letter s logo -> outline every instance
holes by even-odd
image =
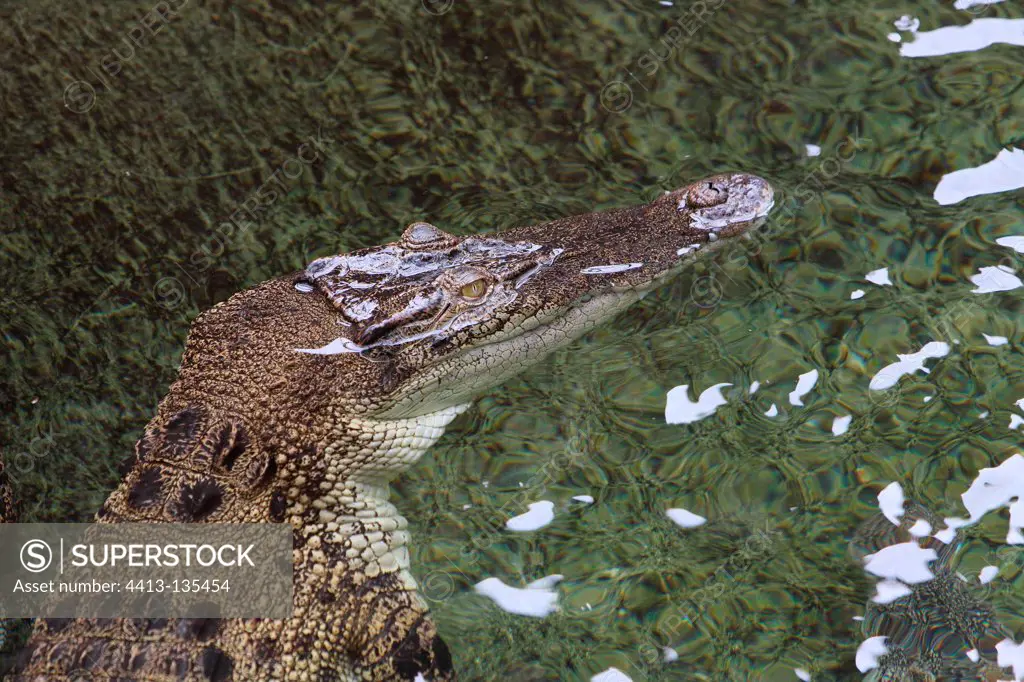
[[[52,562],[52,551],[49,545],[44,541],[36,539],[27,542],[23,545],[20,555],[21,562],[24,568],[33,573],[38,573],[47,569]]]

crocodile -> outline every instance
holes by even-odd
[[[850,545],[850,553],[860,561],[890,545],[916,541],[922,548],[934,550],[936,559],[928,565],[935,578],[909,586],[909,593],[885,604],[868,600],[861,631],[867,637],[885,637],[885,652],[863,678],[865,682],[993,682],[1014,677],[998,666],[996,644],[1013,636],[999,621],[991,606],[978,598],[966,582],[957,575],[952,565],[958,546],[957,542],[945,543],[931,536],[916,537],[910,530],[917,523],[920,528],[937,529],[942,521],[924,506],[911,501],[896,525],[881,513],[870,518],[859,527]]]
[[[700,180],[633,207],[574,216],[488,235],[456,236],[425,222],[411,223],[394,243],[314,260],[302,271],[273,279],[236,294],[198,316],[191,326],[177,377],[136,445],[127,474],[97,512],[96,522],[259,522],[292,524],[294,548],[293,618],[288,619],[38,619],[8,678],[14,682],[72,678],[162,681],[290,680],[302,681],[455,680],[450,650],[439,636],[410,571],[407,522],[389,500],[388,482],[415,463],[474,398],[616,315],[705,254],[763,224],[773,204],[773,190],[767,181],[747,173],[727,173]]]

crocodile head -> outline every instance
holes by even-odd
[[[774,203],[770,184],[755,176],[737,173],[713,176],[665,194],[652,203],[618,210],[580,215],[489,235],[458,237],[423,222],[411,224],[395,243],[315,260],[302,272],[274,280],[220,305],[197,320],[189,346],[203,354],[187,352],[181,374],[188,375],[191,359],[208,365],[210,358],[247,353],[233,365],[252,367],[263,359],[260,374],[268,370],[276,376],[259,380],[279,397],[301,397],[305,404],[326,404],[350,414],[388,419],[416,417],[464,403],[621,311],[696,258],[759,225]],[[231,344],[213,349],[195,338],[214,339],[216,334],[203,334],[203,327],[219,326],[225,316],[246,318],[245,332],[230,334]]]

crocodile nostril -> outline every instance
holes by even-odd
[[[727,192],[725,188],[720,186],[716,186],[713,182],[708,181],[693,186],[688,194],[687,203],[690,207],[699,208],[705,208],[721,204],[726,200]]]

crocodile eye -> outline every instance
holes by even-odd
[[[467,299],[477,299],[483,296],[487,290],[487,284],[485,279],[480,278],[463,286],[460,290],[460,294]]]

